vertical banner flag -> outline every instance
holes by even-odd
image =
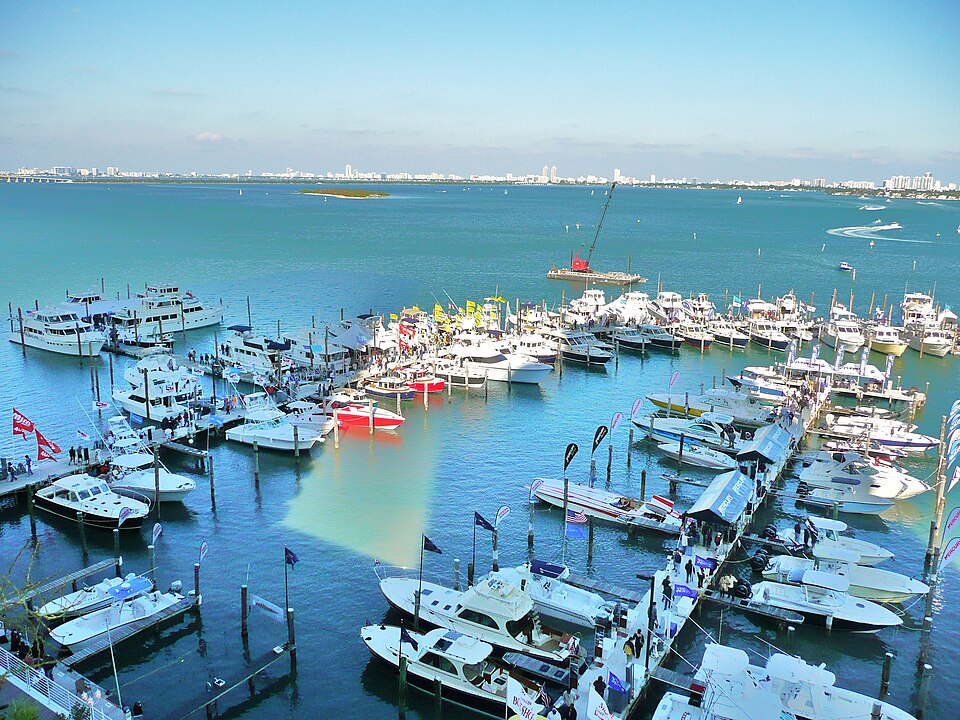
[[[820,343],[815,343],[811,351],[811,365],[815,364],[819,358],[820,354],[820,347],[821,349]]]
[[[790,342],[788,347],[786,359],[786,365],[789,366],[795,362],[797,353],[797,343],[796,338]]]
[[[949,484],[947,491],[950,492],[957,484],[960,480],[960,466],[955,468],[953,476]]]
[[[608,434],[608,430],[606,426],[601,425],[597,428],[593,442],[593,447],[591,455],[595,453],[597,449],[603,440]]]
[[[25,442],[29,433],[33,434],[35,430],[35,424],[15,408],[12,409],[13,420],[13,428],[12,432],[14,436],[20,435]]]
[[[575,443],[570,443],[567,447],[564,456],[564,471],[566,471],[569,465],[574,458],[577,453],[579,449]]]
[[[632,408],[631,417],[635,416],[644,398],[637,398],[634,403]]]
[[[668,389],[672,389],[673,386],[679,377],[680,375],[680,371],[678,370],[676,371],[675,371],[670,381]]]
[[[530,503],[533,503],[534,501],[536,490],[543,485],[543,479],[537,479],[531,484],[530,489]]]
[[[132,508],[128,506],[125,506],[120,509],[118,516],[118,528],[122,526],[123,522],[130,516],[132,512]]]
[[[951,409],[949,415],[952,417],[956,415],[960,415],[960,398],[952,403]]]
[[[543,707],[532,700],[527,693],[525,687],[511,675],[507,676],[507,705],[508,709],[513,711],[522,720],[534,720],[542,711]]]
[[[249,605],[251,609],[255,609],[259,610],[280,624],[285,621],[285,616],[281,608],[275,604],[268,601],[257,595],[252,595]]]
[[[498,526],[500,522],[508,516],[510,512],[509,506],[504,505],[499,508],[497,513],[495,521],[495,525]]]
[[[202,564],[203,560],[205,557],[209,549],[209,545],[206,541],[202,541],[199,547],[199,553],[198,564]]]
[[[858,371],[861,376],[865,376],[867,372],[868,364],[868,359],[870,350],[869,343],[863,347],[863,351],[861,353],[860,361]]]
[[[610,432],[613,432],[623,417],[623,414],[620,412],[616,412],[613,416],[610,425]]]
[[[157,539],[158,539],[162,532],[162,525],[158,522],[153,526],[152,537],[152,544],[156,544]]]
[[[608,687],[612,690],[622,694],[627,694],[627,690],[623,683],[612,671],[608,671]]]
[[[960,506],[953,508],[950,513],[944,527],[944,535],[948,534],[960,520]]]
[[[885,380],[889,381],[892,371],[894,363],[895,356],[891,354],[887,356],[884,374]]]
[[[843,361],[844,351],[838,341],[836,352],[836,356],[833,369],[834,371],[838,371],[842,365]]]
[[[39,432],[41,431],[35,429],[34,431],[38,446],[42,446],[46,448],[54,454],[58,454],[61,452],[61,448],[54,442],[49,440]]]
[[[960,537],[952,539],[945,549],[938,568],[938,573],[950,562],[957,553],[958,549],[960,549]]]
[[[589,691],[587,712],[586,717],[590,720],[614,720],[614,717],[603,699],[592,686]]]

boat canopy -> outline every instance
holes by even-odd
[[[534,558],[532,559],[530,568],[532,573],[552,578],[558,578],[566,572],[567,568],[563,565],[552,563]]]
[[[715,412],[705,412],[700,415],[700,420],[709,421],[725,425],[733,424],[734,420],[732,416],[726,414]]]
[[[758,460],[768,463],[773,463],[786,456],[789,452],[790,433],[778,425],[772,424],[760,428],[756,431],[752,440],[746,443],[737,455],[738,462]]]
[[[822,666],[813,666],[798,658],[784,654],[778,653],[770,657],[766,665],[767,674],[772,677],[792,683],[808,683],[812,685],[826,687],[833,686],[836,680],[835,674],[827,670]]]
[[[867,365],[861,373],[860,363],[849,363],[842,366],[836,373],[837,375],[860,378],[878,382],[883,382],[887,379],[883,372],[873,365]]]
[[[816,544],[813,549],[814,558],[818,560],[833,560],[847,562],[855,564],[859,562],[860,558],[860,553],[842,547],[820,544]]]
[[[704,672],[718,672],[728,675],[737,675],[746,671],[749,666],[749,657],[744,650],[710,642],[705,648],[700,670]]]
[[[128,453],[116,457],[110,462],[115,466],[125,469],[136,469],[153,463],[153,456],[145,453]]]
[[[267,349],[271,350],[280,351],[284,351],[289,350],[291,346],[289,340],[283,342],[279,342],[271,340],[266,340],[266,345]]]
[[[753,493],[754,482],[751,478],[739,471],[732,471],[718,476],[704,492],[695,504],[688,510],[687,515],[698,520],[703,520],[730,525],[742,514],[751,498]]]
[[[234,325],[227,328],[233,331],[243,333],[252,331],[252,327],[247,325]]]
[[[805,585],[817,587],[838,592],[848,592],[850,585],[849,580],[845,577],[838,575],[817,570],[809,569],[803,572],[799,580]]]
[[[116,600],[122,601],[150,591],[153,587],[152,582],[146,578],[142,577],[135,577],[130,580],[108,589],[107,592]]]
[[[808,519],[816,529],[832,530],[839,533],[846,531],[848,526],[845,522],[824,517],[809,515]]]

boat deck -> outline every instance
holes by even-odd
[[[568,577],[564,579],[565,583],[576,587],[606,595],[635,604],[639,603],[644,598],[641,593],[598,580],[597,579],[574,573],[571,573]]]
[[[563,280],[584,283],[594,283],[616,285],[621,286],[646,283],[648,279],[640,275],[621,272],[601,272],[597,271],[589,272],[576,271],[566,268],[559,269],[553,268],[545,275],[549,279]]]
[[[58,578],[51,579],[32,589],[19,598],[17,602],[31,603],[34,598],[44,596],[53,591],[61,592],[69,585],[74,592],[78,589],[76,583],[80,580],[108,569],[118,567],[120,563],[118,558],[110,558],[90,566],[82,568],[74,572]]]

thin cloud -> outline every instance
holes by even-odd
[[[219,144],[224,142],[223,138],[220,134],[208,131],[204,131],[197,134],[194,138],[196,142],[204,144]]]

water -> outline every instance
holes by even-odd
[[[291,605],[296,608],[300,674],[295,685],[284,681],[281,663],[252,702],[238,689],[220,708],[237,703],[236,717],[393,717],[396,712],[396,676],[371,659],[357,632],[363,623],[383,618],[388,606],[377,589],[373,561],[415,565],[421,531],[444,550],[426,558],[425,571],[453,581],[452,558],[470,561],[473,510],[491,518],[504,503],[513,509],[501,526],[501,564],[526,560],[526,486],[534,476],[559,474],[566,443],[581,444],[570,477],[585,479],[593,430],[647,393],[665,390],[675,370],[681,373],[674,390],[698,391],[723,373],[776,358],[756,351],[731,353],[715,347],[706,354],[652,355],[644,361],[626,353],[604,373],[568,367],[539,388],[517,387],[431,398],[429,409],[406,403],[406,423],[397,435],[347,432],[339,449],[317,447],[296,471],[292,458],[263,452],[260,493],[254,490],[252,452],[233,444],[214,444],[218,512],[212,514],[204,480],[182,508],[163,506],[157,556],[162,586],[179,577],[189,588],[198,545],[206,540],[211,547],[202,569],[203,611],[119,647],[116,661],[125,702],[140,699],[154,717],[200,692],[206,681],[242,666],[238,585],[281,605],[283,601],[283,546],[294,548],[302,561],[290,573]],[[352,201],[300,196],[294,186],[254,185],[244,187],[209,185],[1,185],[0,195],[2,299],[24,307],[60,300],[64,291],[98,286],[102,276],[113,294],[149,281],[174,280],[205,298],[224,298],[228,323],[246,321],[246,298],[250,296],[253,322],[264,333],[326,322],[372,309],[390,311],[418,302],[423,307],[495,294],[550,303],[582,294],[582,288],[544,280],[550,264],[566,265],[571,249],[589,248],[604,198],[585,188],[495,188],[471,186],[390,186],[388,200]],[[937,300],[958,307],[960,205],[925,206],[897,199],[883,212],[859,211],[862,200],[814,194],[747,193],[692,191],[617,189],[593,260],[599,268],[632,269],[651,278],[645,289],[654,295],[659,275],[667,290],[709,292],[719,306],[726,297],[782,294],[790,289],[824,309],[833,293],[863,314],[871,300],[898,303],[904,290],[936,290]],[[77,361],[3,343],[0,347],[0,410],[17,407],[66,448],[79,428],[90,434],[90,369]],[[912,710],[922,603],[907,609],[904,628],[865,637],[798,628],[795,650],[810,662],[826,662],[845,686],[875,695],[884,651],[895,652],[890,700]],[[39,516],[40,543],[34,558],[15,557],[31,535],[24,506],[0,511],[3,571],[19,581],[63,574],[82,564],[77,528]],[[575,568],[639,590],[635,574],[662,565],[665,541],[598,526],[591,565],[584,542],[569,543],[565,558]],[[958,570],[948,569],[938,591],[931,658],[937,676],[927,716],[943,718],[960,700],[960,684],[950,669],[959,659]],[[847,518],[859,537],[883,543],[896,552],[898,572],[920,573],[932,500],[922,496],[875,519]],[[918,421],[922,432],[933,433],[960,389],[956,358],[923,358],[909,349],[893,369],[906,386],[931,383],[931,400]],[[614,432],[613,488],[638,493],[640,470],[647,469],[649,490],[667,492],[660,474],[673,469],[640,443],[627,473],[625,423]],[[786,639],[774,627],[728,611],[722,615],[722,639],[759,652]],[[536,509],[536,552],[539,557],[560,558],[560,513]],[[249,638],[253,657],[285,639],[284,627],[253,614]],[[127,571],[144,569],[147,562],[145,533],[121,538]],[[684,659],[698,662],[704,636],[690,626],[676,646]],[[876,240],[827,232],[871,225],[878,218],[903,228],[872,233]],[[114,686],[108,655],[80,668],[110,688]],[[92,561],[111,554],[111,538],[90,531]],[[432,700],[413,693],[411,717],[433,717]],[[720,612],[706,607],[697,621],[716,637]],[[479,531],[477,566],[489,567],[490,536]],[[188,333],[187,348],[208,349],[213,331]],[[173,454],[164,459],[173,471],[192,472],[190,460]],[[5,437],[1,448],[21,456],[33,447]],[[680,507],[691,504],[700,490],[690,486],[677,494]],[[796,514],[800,509],[784,499],[770,513]],[[96,363],[104,390],[109,384],[106,355]],[[920,477],[932,472],[931,459],[910,463]],[[857,267],[857,277],[834,270],[842,259]],[[960,504],[958,489],[946,506]],[[446,717],[469,715],[449,708]]]

